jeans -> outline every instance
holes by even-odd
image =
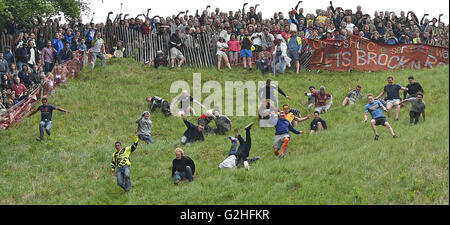
[[[40,123],[40,138],[41,140],[44,139],[44,128],[46,132],[50,137],[51,134],[50,129],[51,131],[52,125],[52,121],[46,121],[48,122],[42,121]]]
[[[279,63],[280,71],[281,74],[284,74],[285,70],[285,60],[280,57],[282,56],[279,56],[275,55],[275,58],[273,62],[272,70],[274,74],[276,73],[277,65],[277,63]]]
[[[91,68],[94,68],[95,66],[96,60],[98,56],[102,61],[102,67],[105,67],[106,65],[106,58],[104,54],[100,52],[91,52],[92,59],[91,64]]]
[[[139,137],[139,139],[144,141],[148,144],[149,142],[153,144],[154,142],[154,141],[150,135],[145,135],[141,134],[137,136]]]
[[[190,166],[186,166],[186,168],[184,172],[175,171],[174,178],[175,176],[175,181],[178,182],[182,180],[183,177],[187,178],[190,182],[193,181],[193,177],[192,170]]]
[[[117,168],[117,184],[125,190],[128,191],[131,189],[130,171],[130,167],[127,165],[125,165],[125,166]]]
[[[422,112],[417,112],[412,111],[408,112],[410,113],[410,124],[417,124],[419,120],[421,113]]]
[[[45,62],[45,66],[44,71],[46,75],[47,73],[52,71],[54,64],[53,63]]]

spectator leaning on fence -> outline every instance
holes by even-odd
[[[105,67],[106,65],[106,60],[105,53],[106,55],[105,47],[105,43],[103,39],[101,37],[101,33],[99,32],[97,32],[95,36],[95,38],[92,42],[91,46],[92,46],[89,50],[90,53],[92,58],[91,64],[91,68],[94,68],[95,66],[96,60],[98,56],[102,61],[102,67]]]

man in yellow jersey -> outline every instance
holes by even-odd
[[[130,169],[131,162],[129,158],[131,153],[135,151],[137,147],[139,139],[136,130],[135,134],[134,141],[133,145],[126,147],[122,148],[121,142],[117,141],[115,144],[116,151],[112,155],[112,159],[111,164],[112,170],[111,172],[112,176],[117,176],[117,184],[121,187],[127,192],[131,190]]]
[[[283,107],[283,111],[285,114],[286,119],[291,123],[291,125],[295,127],[298,123],[309,119],[313,117],[311,116],[313,115],[309,114],[305,117],[301,117],[301,116],[300,112],[296,109],[292,108],[289,107],[289,104],[284,104]],[[280,115],[280,112],[277,114]]]

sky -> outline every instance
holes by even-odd
[[[105,22],[108,12],[112,11],[115,13],[110,17],[115,17],[116,13],[120,11],[122,2],[122,14],[130,14],[128,18],[137,16],[139,14],[146,14],[147,8],[151,8],[150,17],[157,15],[166,17],[178,14],[181,11],[189,10],[189,14],[195,14],[196,9],[205,9],[207,5],[211,5],[210,10],[215,10],[216,6],[223,11],[236,11],[241,8],[244,2],[250,3],[246,7],[246,11],[249,10],[249,6],[253,6],[259,4],[257,11],[261,11],[264,19],[272,17],[274,12],[282,12],[287,16],[287,12],[297,4],[298,0],[244,0],[240,1],[228,0],[172,0],[170,1],[164,0],[90,0],[90,8],[95,14],[83,15],[83,21],[88,22],[93,18],[94,23]],[[444,14],[441,20],[448,24],[449,20],[449,4],[448,0],[428,0],[424,1],[414,0],[339,0],[336,0],[332,2],[334,7],[340,6],[344,9],[351,9],[356,12],[356,6],[361,4],[363,13],[371,14],[372,18],[375,11],[394,11],[396,15],[400,15],[400,11],[404,10],[406,12],[411,11],[415,12],[420,21],[424,13],[428,13],[430,20],[434,17],[438,18],[439,14]],[[299,7],[303,7],[306,13],[314,13],[316,9],[326,9],[329,5],[330,0],[304,0]]]

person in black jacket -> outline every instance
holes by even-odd
[[[68,42],[66,42],[63,49],[59,52],[58,57],[58,64],[60,64],[60,65],[73,58],[73,54],[70,48],[70,43]]]
[[[188,156],[184,156],[184,151],[180,148],[176,148],[175,151],[176,158],[173,160],[172,171],[172,177],[174,177],[174,184],[178,184],[183,178],[187,178],[191,183],[193,181],[193,177],[195,173],[195,164],[193,160],[189,157]]]
[[[321,131],[326,130],[327,130],[327,125],[325,120],[324,120],[320,117],[320,113],[317,111],[314,112],[314,116],[315,118],[311,121],[310,128],[310,134]]]
[[[30,53],[28,47],[28,45],[25,41],[22,45],[22,47],[17,49],[15,53],[16,55],[17,62],[17,66],[21,72],[22,69],[22,65],[25,64],[29,61],[30,57]]]
[[[192,143],[196,141],[204,141],[204,137],[203,133],[204,127],[203,125],[199,125],[197,126],[188,121],[184,115],[181,116],[181,117],[185,124],[187,128],[187,129],[181,139],[181,143],[186,145],[190,145],[190,143]]]
[[[18,74],[18,76],[23,84],[28,88],[26,89],[30,89],[30,88],[32,84],[31,77],[31,70],[27,64],[22,64],[22,69]]]
[[[146,99],[147,102],[150,103],[150,111],[153,113],[157,108],[161,108],[161,112],[167,117],[171,115],[170,106],[169,102],[165,99],[161,97],[157,96],[152,96],[154,97],[148,96]]]
[[[180,50],[183,45],[183,44],[180,37],[180,30],[178,29],[176,29],[175,33],[171,35],[169,45],[171,57],[171,67],[174,68],[176,58],[180,60],[178,66],[180,69],[185,60],[185,58]]]
[[[403,96],[404,97],[403,99],[411,98],[412,97],[416,97],[418,92],[424,93],[422,86],[417,82],[416,83],[413,76],[410,76],[408,77],[409,83],[406,87],[407,89],[408,90],[404,91]],[[406,95],[409,94],[409,96]]]

